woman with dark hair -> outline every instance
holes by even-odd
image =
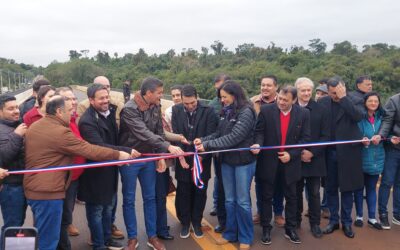
[[[32,124],[40,119],[45,116],[46,112],[46,106],[47,102],[55,93],[55,88],[49,85],[41,86],[38,92],[37,97],[38,106],[35,106],[24,115],[23,118],[24,123],[29,127]]]
[[[368,225],[376,229],[381,230],[383,226],[377,221],[375,216],[377,203],[376,187],[379,176],[383,171],[385,155],[384,147],[382,142],[377,145],[372,144],[366,139],[371,139],[374,135],[378,134],[381,124],[384,111],[381,104],[379,95],[375,92],[369,92],[364,97],[364,107],[366,111],[365,117],[358,124],[358,125],[363,136],[363,139],[367,140],[363,142],[364,146],[362,150],[362,154],[364,178],[364,187],[354,193],[354,197],[356,210],[356,218],[354,225],[359,227],[363,227],[363,202],[364,188],[366,190],[366,197],[368,212]]]
[[[240,241],[240,249],[249,249],[254,237],[251,207],[250,188],[255,171],[256,161],[255,157],[251,152],[247,151],[226,152],[221,154],[223,187],[225,192],[226,222],[226,226],[222,236],[216,243],[221,245],[236,241]],[[236,82],[228,80],[220,88],[218,94],[223,104],[219,126],[216,133],[193,141],[199,151],[203,151],[218,150],[236,148],[247,148],[254,144],[253,138],[256,119],[256,115],[254,110],[246,97],[243,88]]]

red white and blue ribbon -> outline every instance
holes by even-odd
[[[196,186],[200,186],[205,185],[201,179],[201,174],[203,170],[199,156],[200,155],[216,153],[232,152],[239,151],[246,151],[256,149],[265,150],[269,150],[285,148],[285,149],[296,148],[304,148],[322,146],[327,146],[348,144],[352,144],[364,142],[365,140],[361,139],[361,140],[333,141],[299,144],[289,145],[269,146],[265,146],[254,148],[240,148],[220,150],[211,151],[203,152],[185,152],[184,154],[176,155],[168,153],[162,153],[158,154],[150,153],[145,153],[141,155],[147,158],[140,158],[124,160],[119,160],[99,162],[94,162],[90,163],[73,165],[61,166],[50,166],[45,168],[24,170],[15,170],[7,172],[10,174],[32,174],[49,172],[58,171],[66,171],[78,169],[83,169],[114,166],[119,166],[129,164],[136,164],[148,162],[155,161],[163,159],[168,159],[177,158],[183,156],[194,156],[194,171],[197,176],[195,182]],[[389,140],[389,138],[385,138],[382,140]]]
[[[198,153],[197,148],[194,153],[193,160],[193,164],[192,173],[193,181],[197,188],[202,189],[204,188],[204,183],[201,178],[201,175],[203,171],[203,168],[201,160]]]

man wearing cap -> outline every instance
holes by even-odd
[[[327,86],[325,85],[321,85],[316,88],[315,99],[315,101],[317,101],[321,98],[328,95],[328,93]]]

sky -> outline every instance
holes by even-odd
[[[400,1],[390,0],[275,0],[154,0],[140,1],[130,0],[14,0],[0,2],[0,57],[15,60],[19,63],[24,63],[45,66],[55,60],[59,62],[68,61],[69,50],[89,50],[89,56],[95,55],[99,50],[106,51],[112,56],[116,51],[120,57],[127,53],[136,53],[142,47],[148,54],[165,53],[170,49],[180,52],[185,48],[192,48],[200,51],[201,47],[208,47],[218,39],[232,52],[239,45],[245,43],[253,43],[257,46],[267,47],[272,41],[279,47],[288,48],[294,45],[307,47],[310,39],[319,38],[331,48],[334,43],[347,40],[361,48],[363,44],[386,43],[400,47]]]

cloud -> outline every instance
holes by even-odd
[[[94,55],[98,50],[104,50],[112,54],[136,53],[142,47],[148,53],[164,53],[173,48],[178,52],[185,48],[193,48],[198,50],[203,46],[207,47],[217,39],[231,50],[243,43],[253,43],[259,46],[266,46],[273,40],[278,46],[287,47],[294,45],[307,46],[310,39],[320,38],[331,46],[333,43],[348,40],[359,46],[379,42],[400,45],[400,35],[398,31],[400,3],[388,0],[345,1],[291,0],[269,1],[253,0],[243,1],[211,0],[194,1],[162,0],[136,1],[68,0],[51,1],[18,0],[2,3],[2,13],[0,17],[0,57],[12,58],[20,62],[44,66],[54,60],[67,61],[70,48],[75,50],[90,49],[90,55]]]

